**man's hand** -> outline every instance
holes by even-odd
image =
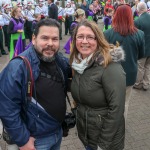
[[[23,150],[36,150],[34,146],[34,141],[36,140],[32,137],[30,137],[28,142],[23,146],[18,149]]]

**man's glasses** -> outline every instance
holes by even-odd
[[[85,37],[87,41],[90,42],[97,40],[96,39],[96,37],[94,36],[86,36],[86,37],[82,35],[78,35],[77,37],[76,35],[76,40],[81,41],[85,40],[84,39]]]

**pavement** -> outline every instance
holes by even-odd
[[[128,115],[126,125],[125,147],[125,149],[123,150],[150,150],[150,90],[145,91],[141,90],[137,90],[133,89],[133,93],[130,101]],[[61,150],[84,150],[84,148],[77,135],[77,131],[76,128],[70,129],[68,137],[63,138],[61,146]],[[9,61],[9,57],[7,56],[4,56],[0,57],[0,71],[3,69],[8,62]],[[69,37],[69,34],[68,36],[64,36],[64,30],[63,32],[63,38],[60,42],[60,50],[65,56],[69,57],[68,55],[64,53],[63,46]],[[7,147],[5,142],[1,139],[0,140],[0,150],[7,150],[6,146]],[[102,21],[100,20],[98,24],[99,27],[102,28]],[[2,126],[0,122],[0,134],[2,130]]]

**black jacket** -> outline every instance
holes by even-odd
[[[58,7],[54,4],[50,4],[52,5],[48,7],[48,12],[49,18],[56,19],[57,21],[58,17]]]

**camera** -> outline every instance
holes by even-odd
[[[69,129],[74,128],[75,124],[76,124],[76,120],[75,115],[71,112],[66,112],[65,119],[62,124],[63,133],[63,137],[69,136],[68,135]]]

